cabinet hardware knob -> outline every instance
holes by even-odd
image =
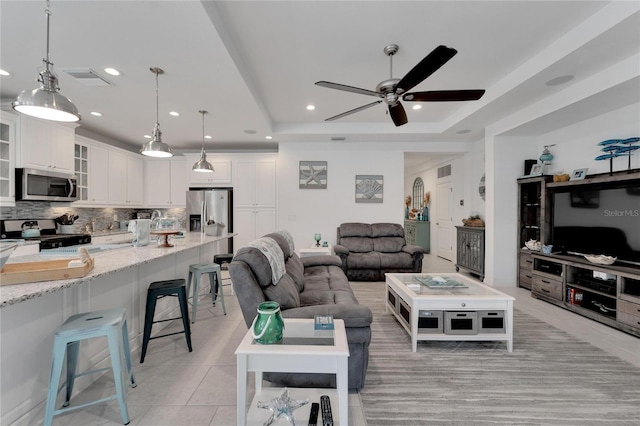
[[[461,307],[466,307],[466,303],[461,303]]]

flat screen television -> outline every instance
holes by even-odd
[[[598,186],[591,185],[569,188],[556,188],[553,197],[553,218],[552,237],[553,251],[568,254],[600,254],[617,257],[619,264],[626,264],[640,266],[640,182],[635,181],[631,183],[609,183]]]

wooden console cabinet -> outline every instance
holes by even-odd
[[[598,265],[592,264],[579,256],[534,254],[530,255],[533,260],[533,269],[532,296],[564,308],[594,320],[622,330],[633,335],[640,336],[640,268]]]
[[[457,230],[457,253],[456,272],[462,268],[474,274],[478,275],[481,281],[484,279],[485,265],[485,227],[480,227],[456,226]]]

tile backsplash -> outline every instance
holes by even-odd
[[[119,221],[135,218],[138,212],[145,212],[152,213],[154,209],[105,208],[76,207],[72,205],[39,201],[17,201],[14,207],[2,207],[0,210],[0,219],[4,220],[9,219],[53,219],[68,213],[79,216],[74,225],[74,233],[84,233],[86,230],[86,225],[90,223],[92,219],[95,219],[95,231],[107,230],[114,221],[114,216]],[[182,208],[174,208],[170,209],[158,209],[163,215],[174,218],[178,220],[182,229],[185,229],[186,223],[186,209]]]

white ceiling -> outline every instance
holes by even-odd
[[[161,67],[166,73],[160,77],[160,122],[164,140],[176,149],[197,150],[202,142],[201,108],[209,111],[204,127],[213,137],[206,149],[273,148],[279,142],[329,142],[332,137],[346,137],[346,142],[470,142],[483,137],[485,127],[522,108],[535,108],[536,102],[581,85],[586,87],[567,111],[522,127],[522,131],[545,132],[598,112],[640,101],[640,68],[624,81],[605,79],[607,68],[638,57],[640,50],[640,15],[638,2],[570,1],[341,1],[329,2],[319,1],[51,1],[51,58],[60,80],[61,93],[73,100],[82,114],[81,128],[137,148],[144,142],[143,134],[151,134],[156,114],[155,77],[148,68]],[[323,119],[374,101],[371,97],[314,86],[314,81],[323,80],[374,90],[376,85],[389,77],[389,59],[382,51],[391,42],[401,46],[393,61],[393,77],[400,78],[441,43],[459,50],[457,55],[413,90],[486,89],[485,97],[475,102],[423,103],[422,110],[412,111],[410,102],[403,102],[410,123],[395,128],[382,104],[329,123]],[[13,73],[11,77],[0,77],[0,96],[7,103],[23,89],[32,89],[45,51],[45,1],[0,1],[0,67]],[[109,87],[87,87],[65,73],[64,69],[91,68],[111,83]],[[576,76],[568,84],[549,87],[544,82],[567,73]],[[120,69],[124,75],[114,78],[103,71],[108,65]],[[169,117],[169,111],[179,111],[180,117]],[[89,114],[93,110],[104,114],[98,118]],[[305,110],[307,104],[317,105],[314,111]]]

